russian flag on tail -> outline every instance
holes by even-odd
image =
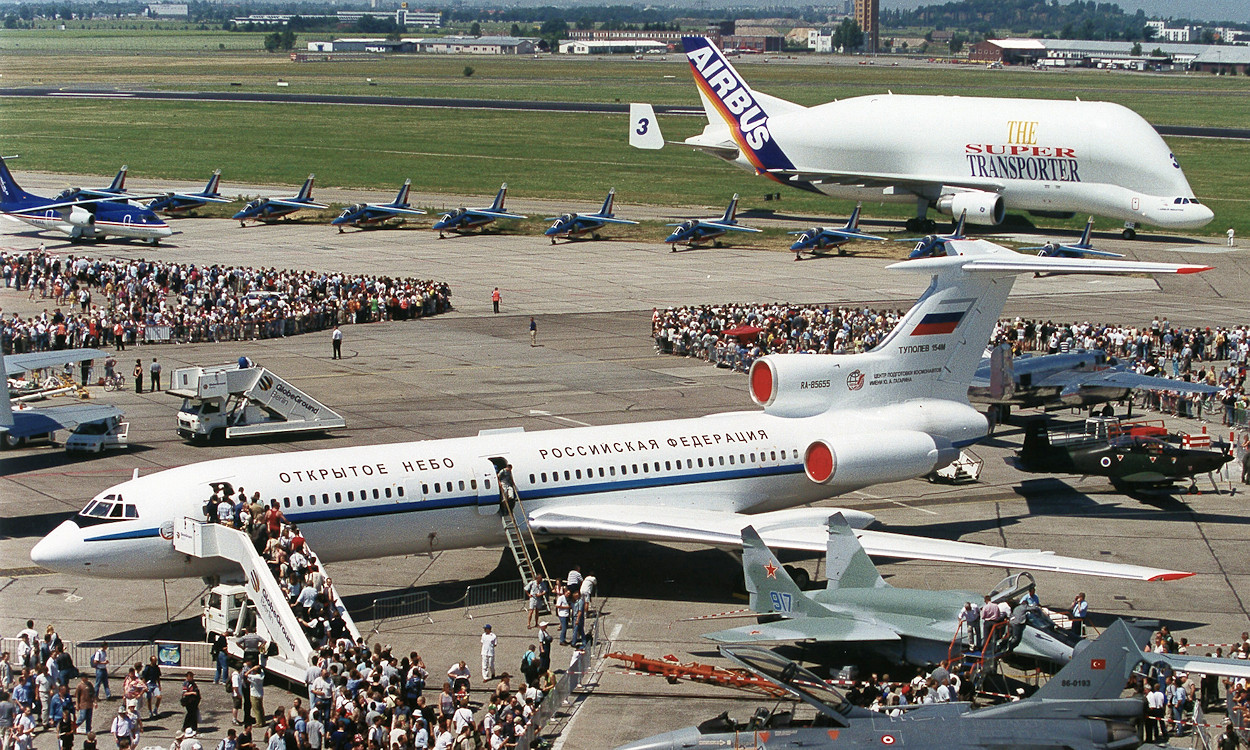
[[[915,336],[946,334],[952,333],[957,327],[967,311],[959,311],[957,312],[937,312],[926,314],[915,327],[910,335]]]

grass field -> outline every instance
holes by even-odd
[[[318,173],[320,184],[388,190],[408,175],[422,191],[487,194],[506,179],[518,195],[597,202],[607,187],[615,185],[626,203],[721,206],[734,191],[743,193],[744,206],[805,214],[846,215],[851,205],[781,187],[685,149],[639,152],[626,146],[624,116],[298,105],[9,99],[0,106],[0,151],[23,154],[20,168],[72,173],[109,172],[122,162],[143,177],[199,179],[213,168],[222,167],[226,183],[298,184],[309,171]],[[5,64],[0,85],[275,91],[279,77],[292,85],[283,91],[586,101],[647,101],[698,106],[697,96],[683,58],[602,61],[568,57],[514,58],[399,56],[359,62],[294,64],[287,56],[229,50],[229,45],[260,44],[261,35],[206,31],[80,29],[5,33],[0,39]],[[988,95],[1097,99],[1123,102],[1157,124],[1243,126],[1250,107],[1250,77],[1164,76],[1088,71],[1038,72],[941,65],[924,67],[770,62],[742,59],[743,74],[761,90],[807,104],[869,92]],[[1218,216],[1203,232],[1216,235],[1231,226],[1250,236],[1250,142],[1174,138],[1169,139],[1198,196],[1210,203]],[[703,127],[700,118],[668,117],[662,123],[667,138],[682,139]],[[907,217],[910,206],[865,206],[872,216]],[[1079,226],[1081,216],[1070,221],[1036,220],[1046,226]],[[783,204],[763,203],[762,195],[783,190]],[[466,63],[476,69],[471,79],[462,74]],[[1113,229],[1117,223],[1104,220],[1098,228]]]

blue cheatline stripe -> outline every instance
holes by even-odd
[[[522,497],[522,501],[577,496],[667,486],[680,486],[729,480],[803,473],[803,464],[782,465],[721,471],[712,471],[691,475],[669,476],[639,476],[617,481],[526,489]],[[293,522],[304,523],[393,515],[424,511],[476,506],[482,504],[478,495],[457,495],[397,503],[364,505],[348,502],[336,502],[321,509],[309,506],[309,510],[286,508],[283,513]],[[159,528],[147,528],[86,538],[86,542],[113,541],[159,536]],[[492,493],[487,504],[497,503]]]

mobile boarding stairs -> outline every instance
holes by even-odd
[[[241,566],[249,599],[254,605],[258,621],[257,633],[269,643],[277,646],[278,654],[269,656],[265,663],[266,669],[293,682],[304,683],[310,663],[310,656],[315,652],[278,582],[270,570],[265,559],[257,553],[251,539],[244,533],[226,526],[184,517],[175,524],[173,546],[179,552],[199,558],[216,557],[234,561]],[[331,587],[331,605],[338,610],[353,641],[359,641],[361,634],[336,590]],[[229,655],[242,659],[243,653],[232,639],[228,645]]]

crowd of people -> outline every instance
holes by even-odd
[[[905,311],[842,306],[767,304],[726,304],[653,309],[653,334],[657,352],[698,358],[745,373],[760,356],[781,353],[857,353],[873,349],[895,328]],[[1000,321],[989,344],[1009,344],[1015,353],[1061,353],[1100,349],[1145,374],[1211,384],[1222,390],[1214,396],[1226,425],[1250,407],[1245,387],[1246,369],[1250,362],[1250,326],[1191,328],[1174,326],[1166,318],[1155,317],[1148,325],[1136,326],[1027,320],[1020,318]],[[1193,401],[1162,390],[1153,394],[1151,406],[1174,413],[1197,416]]]
[[[412,278],[124,259],[101,259],[70,255],[63,258],[43,251],[0,251],[0,270],[5,288],[26,292],[30,300],[46,300],[52,308],[32,317],[3,316],[0,344],[6,354],[90,346],[124,347],[151,340],[181,342],[236,341],[275,338],[334,328],[338,325],[427,317],[451,310],[451,291],[446,283]]]

